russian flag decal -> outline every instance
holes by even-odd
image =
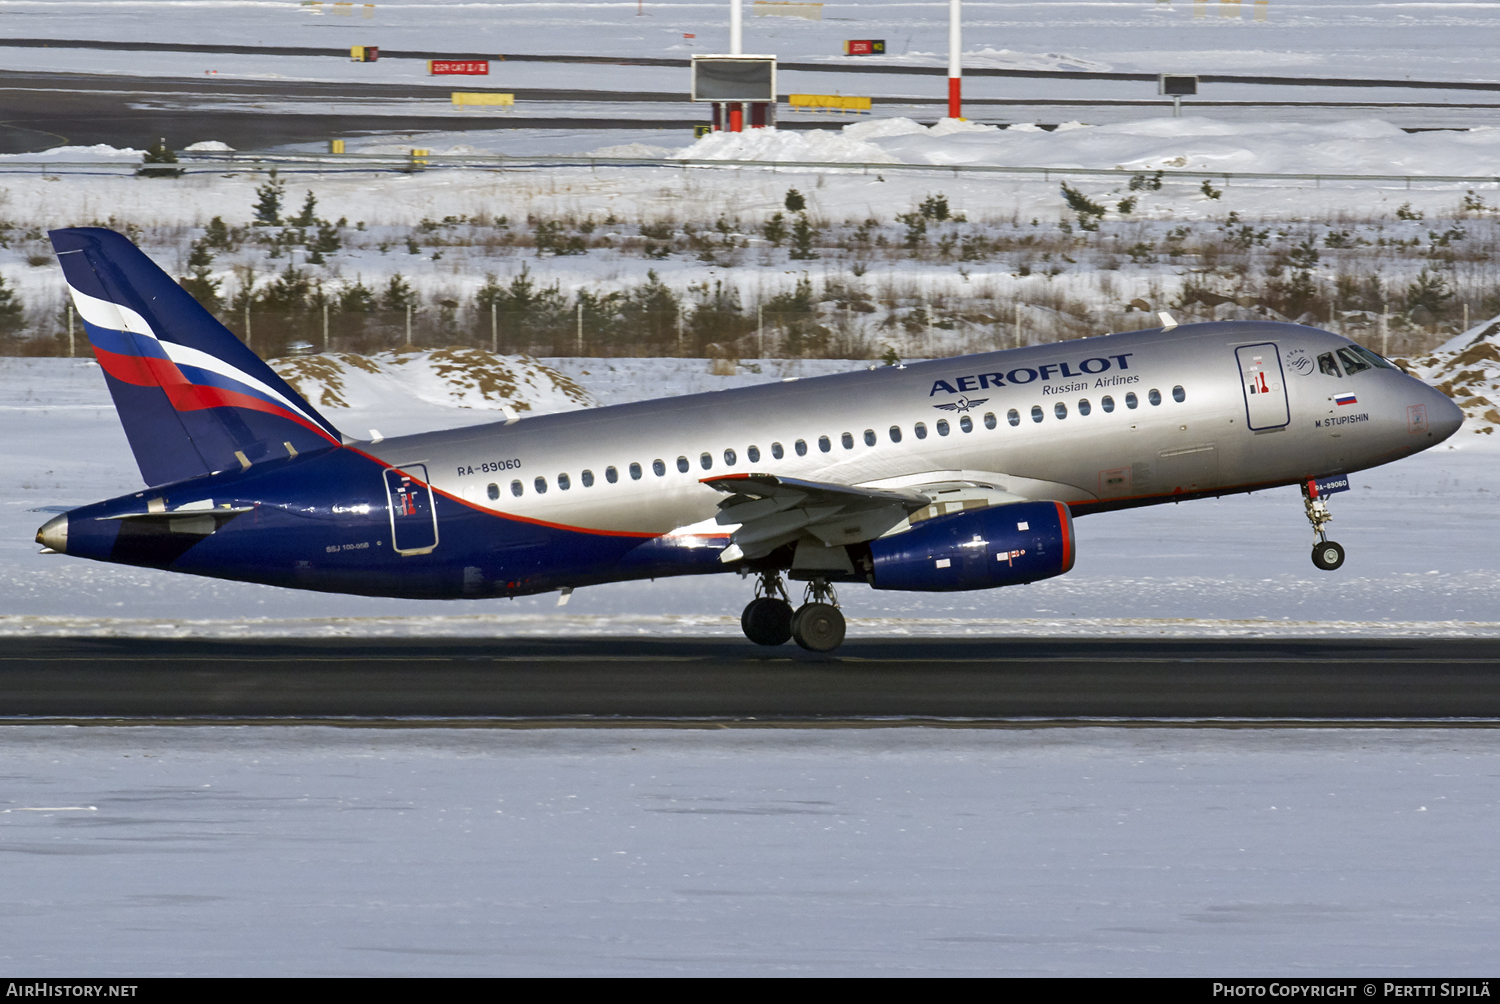
[[[1353,394],[1341,394],[1334,397],[1335,403],[1340,406],[1353,404],[1357,403],[1357,397]]]

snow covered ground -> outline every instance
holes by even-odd
[[[1406,285],[1437,259],[1458,299],[1479,311],[1494,291],[1493,270],[1483,266],[1493,241],[1497,184],[1235,179],[1205,193],[1201,177],[1173,180],[1172,171],[1279,171],[1500,176],[1500,130],[1408,134],[1380,120],[1267,127],[1185,117],[1043,131],[884,119],[814,132],[765,132],[687,141],[649,133],[651,152],[739,158],[1072,167],[1166,173],[1160,190],[1128,188],[1129,177],[1070,179],[1106,213],[1100,234],[1060,231],[1070,217],[1055,177],[817,168],[746,169],[634,167],[439,170],[411,175],[301,174],[289,175],[283,212],[290,216],[312,190],[320,219],[348,221],[324,264],[310,265],[302,247],[285,252],[267,243],[281,231],[260,227],[219,252],[209,272],[229,300],[251,283],[262,293],[289,264],[336,294],[360,281],[377,290],[400,272],[429,310],[445,299],[468,306],[490,273],[506,283],[527,267],[541,284],[604,295],[637,285],[651,268],[682,298],[694,284],[725,282],[749,311],[808,277],[821,297],[832,284],[881,301],[881,313],[853,318],[852,330],[876,347],[894,342],[902,355],[947,354],[993,346],[1019,316],[1030,339],[1131,326],[1123,305],[1142,298],[1158,309],[1176,299],[1186,281],[1214,282],[1216,263],[1230,295],[1265,293],[1267,270],[1301,240],[1326,245],[1313,276],[1319,289],[1384,282],[1399,313]],[[0,219],[13,224],[0,243],[0,273],[26,304],[29,332],[50,336],[59,330],[65,290],[42,231],[47,227],[96,223],[136,229],[145,250],[175,275],[186,275],[188,246],[215,215],[232,227],[248,226],[264,174],[224,172],[167,180],[66,173],[32,167],[33,173],[0,175]],[[375,139],[356,149],[537,152],[557,140],[536,130]],[[763,229],[792,187],[802,192],[821,235],[816,260],[791,261],[785,239],[775,248]],[[919,253],[902,251],[907,226],[897,221],[937,192],[966,223],[933,224]],[[935,302],[945,317],[962,312],[991,318],[909,338],[901,330],[913,311]],[[542,257],[532,245],[538,223],[556,224],[589,246],[586,253]],[[576,151],[631,149],[614,133],[564,132]],[[665,228],[674,247],[661,258],[646,258],[644,227]],[[9,159],[10,165],[52,157],[113,159],[111,150],[71,150]],[[1194,242],[1214,243],[1213,260],[1173,242],[1191,229]],[[1231,230],[1263,234],[1255,247],[1236,248]],[[691,239],[722,221],[729,231]]]
[[[1493,729],[1210,729],[528,730],[199,727],[69,728],[28,726],[0,730],[7,785],[0,795],[0,852],[7,863],[0,963],[31,976],[808,975],[968,975],[1461,977],[1492,975],[1500,899],[1493,859],[1500,747]]]

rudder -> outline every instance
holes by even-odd
[[[261,359],[123,235],[104,228],[69,228],[49,232],[76,308],[102,370],[144,480],[154,485],[340,445],[342,435]]]

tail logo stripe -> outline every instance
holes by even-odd
[[[82,319],[99,327],[157,338],[151,327],[139,313],[127,307],[91,296],[69,287],[75,308]]]
[[[160,340],[142,316],[129,308],[71,289],[76,308],[86,325],[151,340],[151,346],[141,346],[132,339],[130,347],[145,355],[157,356],[158,351],[180,368],[185,367],[213,377],[202,382],[226,391],[253,391],[268,402],[288,411],[302,424],[310,423],[320,434],[332,439],[319,423],[282,395],[258,380],[209,354],[188,346]],[[176,382],[195,384],[200,382],[179,369]],[[159,378],[165,375],[155,367],[149,367]],[[161,380],[164,386],[171,378]]]

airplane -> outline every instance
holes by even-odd
[[[406,436],[358,440],[343,434],[128,239],[103,228],[69,228],[49,234],[147,489],[57,514],[36,533],[43,550],[98,560],[299,589],[437,600],[512,597],[629,580],[733,571],[754,582],[741,624],[751,642],[830,652],[845,639],[836,586],[861,583],[880,590],[958,591],[1023,584],[1067,573],[1075,564],[1075,517],[1300,484],[1318,569],[1338,570],[1346,552],[1327,536],[1328,497],[1349,488],[1349,474],[1415,454],[1451,437],[1464,418],[1450,399],[1353,341],[1309,326],[1255,321],[1176,324],[1055,343],[550,415]],[[787,580],[804,583],[803,603],[793,608]]]

